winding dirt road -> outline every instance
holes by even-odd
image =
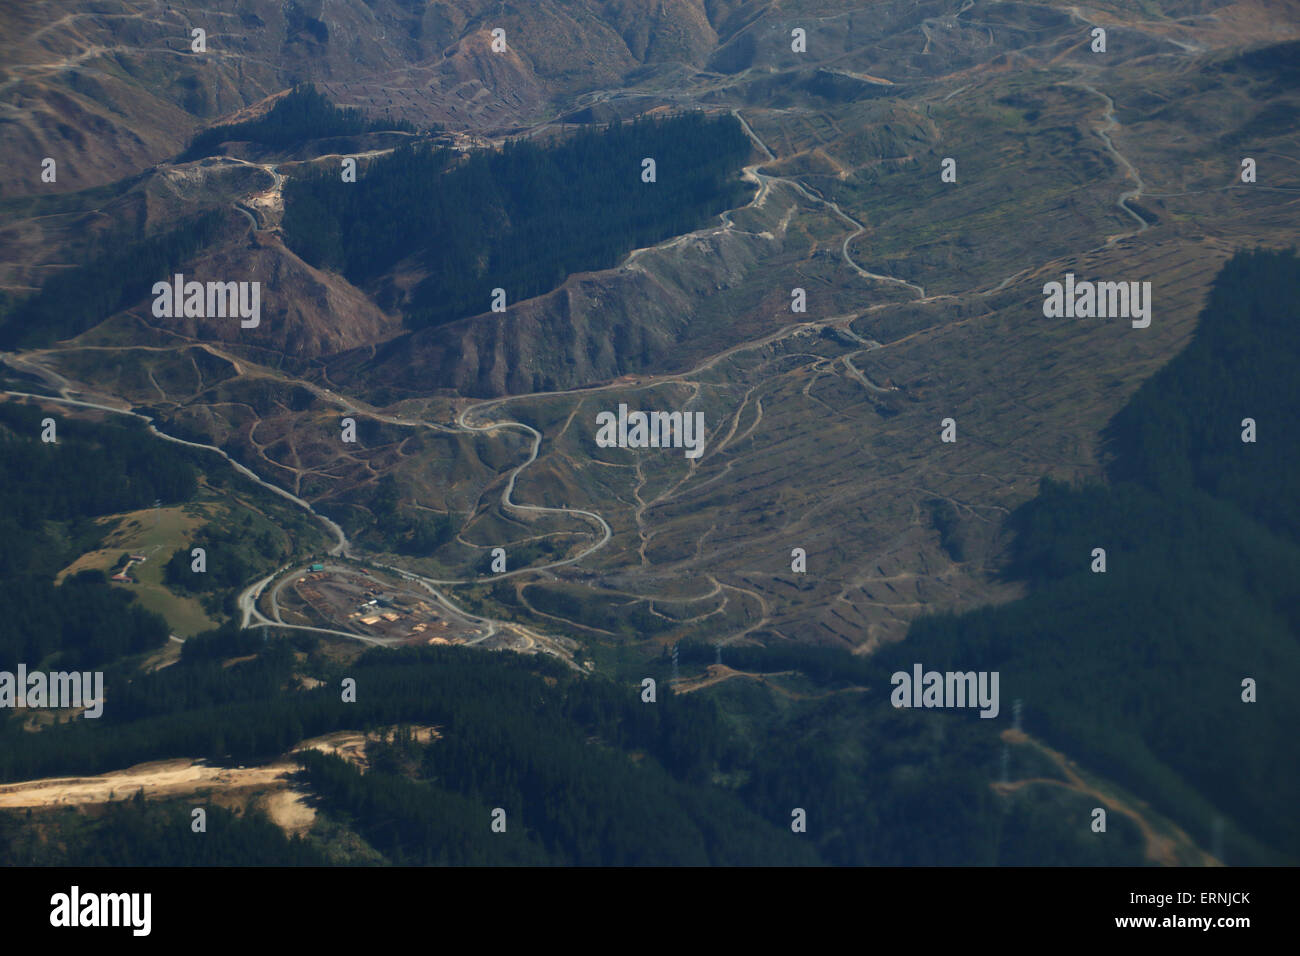
[[[925,298],[925,291],[923,287],[902,278],[871,272],[860,265],[850,255],[849,248],[853,240],[867,231],[866,226],[843,211],[838,204],[817,194],[795,180],[769,175],[759,171],[760,163],[744,167],[743,175],[760,186],[760,192],[752,204],[757,203],[772,183],[779,183],[789,187],[808,200],[823,205],[844,221],[854,227],[855,231],[844,238],[841,248],[842,261],[860,276],[876,281],[898,284],[916,291],[920,297]],[[763,152],[769,162],[776,158],[764,142],[757,136],[738,110],[732,109],[731,113],[739,121],[747,135]]]

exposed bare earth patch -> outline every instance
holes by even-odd
[[[310,803],[311,792],[295,781],[297,763],[283,758],[264,765],[248,767],[220,767],[201,760],[182,758],[150,762],[96,776],[48,778],[0,785],[0,809],[86,806],[127,799],[143,791],[144,798],[156,800],[197,795],[225,805],[256,805],[266,811],[273,821],[291,835],[309,831],[317,813]],[[363,770],[367,769],[365,744],[379,739],[379,732],[368,734],[343,731],[304,741],[293,750],[314,749],[340,756]],[[416,742],[428,743],[440,736],[437,727],[418,726],[410,728]]]

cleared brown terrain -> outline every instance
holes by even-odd
[[[153,319],[145,301],[76,340],[19,358],[74,397],[150,408],[159,420],[221,447],[266,479],[334,513],[364,516],[380,479],[394,476],[406,510],[453,517],[456,539],[430,555],[377,554],[492,619],[583,642],[798,639],[866,651],[902,636],[916,615],[1009,599],[1018,592],[995,576],[1005,546],[1000,519],[1035,492],[1039,479],[1096,477],[1101,469],[1098,431],[1145,379],[1187,343],[1214,272],[1236,249],[1294,242],[1300,171],[1296,92],[1239,54],[1300,36],[1298,3],[1072,4],[963,3],[666,4],[650,20],[638,4],[530,4],[501,19],[512,53],[490,53],[488,3],[431,4],[418,25],[384,2],[292,26],[268,3],[259,29],[233,29],[202,66],[180,53],[207,106],[173,105],[166,137],[127,109],[107,139],[138,128],[142,142],[93,169],[71,161],[68,190],[144,172],[139,181],[68,199],[61,210],[17,200],[0,236],[5,285],[18,292],[57,272],[84,232],[125,215],[160,224],[199,203],[226,210],[229,238],[197,268],[245,272],[267,289],[261,328]],[[466,144],[665,107],[735,111],[753,136],[752,201],[701,230],[631,254],[617,269],[575,275],[550,294],[414,335],[357,289],[298,260],[278,236],[280,182],[311,157],[166,163],[196,127],[278,95],[299,66],[339,103],[446,126]],[[180,16],[142,2],[118,17],[48,18],[49,31],[11,43],[3,95],[26,111],[0,133],[35,157],[60,143],[48,120],[63,86],[102,69],[106,55],[134,63],[144,43],[182,35]],[[595,448],[595,415],[625,402],[632,408],[703,410],[709,434],[704,456]],[[1121,319],[1045,320],[1041,287],[1065,275],[1153,283],[1153,323],[1143,330]],[[175,97],[160,79],[111,75],[77,94],[85,110],[104,109],[114,89]],[[499,590],[477,568],[494,546],[525,556]],[[356,446],[337,440],[344,414],[360,423]],[[1259,183],[1239,182],[1242,157],[1258,160]],[[1107,53],[1089,51],[1093,25],[1108,29]],[[808,30],[808,53],[790,52],[792,28]],[[807,313],[790,312],[790,290],[807,290]],[[939,442],[942,419],[957,421],[957,443]],[[807,574],[791,572],[791,549],[807,551]],[[342,36],[355,34],[356,62],[344,65]],[[942,159],[956,159],[957,182],[940,181]]]

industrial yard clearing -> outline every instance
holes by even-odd
[[[273,618],[286,624],[348,631],[392,646],[409,645],[477,643],[488,635],[487,628],[451,617],[429,593],[406,583],[398,583],[372,572],[332,565],[315,564],[307,571],[297,571],[285,576],[270,589],[267,599]]]

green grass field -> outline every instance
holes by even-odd
[[[123,553],[146,555],[147,561],[132,563],[128,573],[137,583],[114,585],[131,590],[142,606],[163,616],[178,637],[188,637],[218,626],[218,622],[207,616],[197,599],[174,594],[163,585],[164,564],[174,551],[188,543],[195,530],[226,510],[212,503],[207,502],[167,508],[147,509],[110,516],[100,520],[105,526],[115,528],[106,537],[102,548],[84,554],[61,572],[55,580],[60,582],[66,575],[95,568],[111,576],[115,564]]]

